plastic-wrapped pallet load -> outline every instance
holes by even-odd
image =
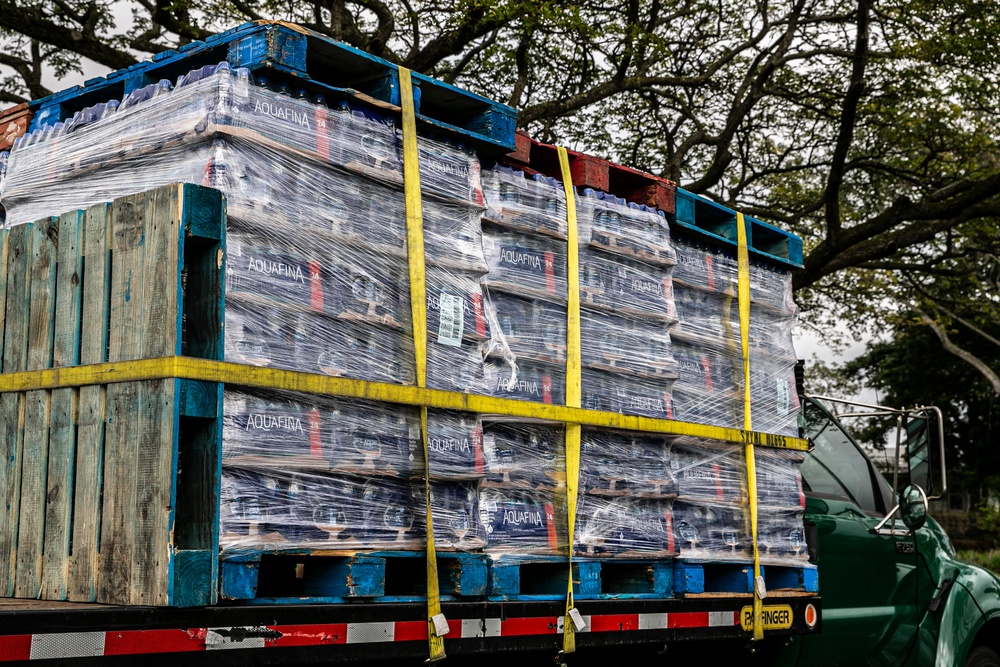
[[[343,104],[332,110],[320,96],[262,80],[222,63],[135,91],[122,100],[85,109],[73,118],[22,137],[12,154],[1,197],[14,225],[180,180],[220,188],[227,195],[228,236],[225,356],[230,361],[377,381],[413,384],[415,371],[409,296],[400,134],[393,120]],[[423,515],[422,486],[407,480],[423,470],[417,413],[409,408],[308,401],[276,395],[249,398],[229,391],[225,413],[227,422],[248,416],[250,402],[257,410],[241,432],[227,427],[224,451],[227,488],[263,489],[255,506],[277,504],[277,534],[246,529],[238,546],[264,549],[323,544],[349,534],[351,548],[409,547],[422,536],[420,525],[409,525],[407,514]],[[420,136],[418,143],[422,184],[427,272],[428,387],[465,391],[485,389],[480,345],[489,335],[479,278],[487,269],[481,242],[482,195],[477,155],[464,147]],[[447,478],[433,483],[432,498],[436,532],[464,523],[450,515],[472,517],[462,536],[442,536],[438,548],[477,548],[477,521],[475,451],[481,452],[478,417],[431,410],[427,421],[432,475],[446,470],[448,455],[469,455]],[[382,510],[383,527],[407,524],[408,530],[379,530],[373,509],[345,514],[358,530],[324,530],[309,512],[331,498],[356,499],[388,498],[393,509]],[[223,517],[236,516],[244,502],[239,494],[223,494]],[[311,433],[286,428],[306,416]],[[245,522],[224,520],[223,533],[233,524],[238,535]]]
[[[670,443],[666,438],[593,429],[585,429],[581,437],[580,496],[575,535],[574,553],[583,556],[663,558],[675,555],[671,507],[675,489],[669,462]]]
[[[676,419],[737,428],[742,427],[742,397],[743,371],[737,291],[738,271],[735,257],[720,250],[683,240],[678,242],[678,264],[674,273],[675,300],[679,322],[672,334],[673,351],[679,365],[679,377],[673,391]],[[751,410],[755,430],[797,436],[798,401],[794,381],[795,356],[791,333],[797,310],[793,300],[790,273],[754,262],[750,266],[750,297],[749,349],[751,376]]]
[[[481,521],[485,532],[487,552],[496,557],[518,554],[558,555],[565,552],[567,542],[564,431],[563,427],[537,423],[493,421],[484,424],[483,447],[487,469],[486,478],[480,487],[479,508]]]
[[[763,449],[757,451],[756,464],[759,507],[758,514],[759,537],[758,541],[762,561],[769,562],[807,561],[809,556],[806,542],[803,520],[806,502],[799,468],[805,457],[800,451]]]
[[[308,548],[330,550],[387,549],[405,550],[422,548],[425,541],[423,485],[392,477],[360,476],[290,468],[224,468],[222,475],[221,545],[223,549],[279,550]],[[478,520],[478,495],[474,484],[467,482],[433,483],[431,489],[436,544],[440,540],[440,548],[466,550],[481,548],[485,542]]]
[[[745,462],[741,446],[699,439],[683,438],[674,443],[670,460],[678,495],[673,507],[675,538],[680,557],[703,560],[729,560],[746,561],[751,558],[750,523],[746,482]],[[799,468],[804,456],[798,452],[761,448],[756,451],[758,502],[758,540],[762,563],[780,564],[797,560],[804,561],[808,556],[805,546],[803,520],[804,505]]]
[[[632,205],[608,195],[588,191],[578,202],[580,265],[582,390],[584,407],[671,419],[670,389],[677,376],[668,329],[676,320],[670,271],[676,261],[665,217],[649,207]],[[484,191],[488,208],[484,223],[484,243],[489,271],[483,280],[493,310],[494,332],[487,345],[487,389],[494,395],[561,404],[565,382],[566,293],[565,194],[555,179],[528,179],[520,172],[500,167],[484,172]]]
[[[589,192],[578,201],[581,313],[582,406],[586,408],[665,418],[671,417],[670,385],[677,375],[670,349],[669,326],[676,320],[669,274],[675,259],[665,218],[650,208],[632,206],[606,195]],[[554,179],[530,178],[507,168],[484,171],[484,189],[488,210],[484,225],[484,241],[490,271],[483,279],[492,309],[493,335],[487,346],[486,382],[494,395],[551,403],[564,402],[566,350],[566,242],[565,193]],[[590,430],[583,440],[581,490],[576,551],[582,555],[605,556],[645,554],[651,556],[673,553],[670,511],[669,471],[664,463],[668,447],[660,440]],[[482,493],[495,493],[488,482]],[[487,439],[493,427],[486,425]]]

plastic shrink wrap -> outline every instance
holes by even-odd
[[[500,556],[518,553],[555,555],[565,553],[567,538],[566,507],[566,471],[564,429],[562,425],[499,420],[485,422],[483,430],[483,444],[487,473],[480,490],[480,514],[487,541],[486,552]]]
[[[670,460],[678,495],[673,507],[674,531],[677,548],[681,557],[710,560],[746,560],[752,557],[745,464],[742,446],[696,439],[683,438],[674,443]],[[807,559],[803,520],[805,502],[799,470],[803,455],[798,452],[755,447],[758,506],[758,543],[762,562],[778,563]]]
[[[308,548],[330,550],[384,549],[407,550],[425,547],[424,500],[424,483],[389,477],[366,477],[298,469],[224,467],[222,474],[222,502],[220,544],[224,550],[275,550]],[[482,527],[478,520],[478,494],[473,483],[434,483],[430,485],[436,547],[442,550],[468,550],[481,548],[485,543]]]
[[[668,438],[594,429],[584,429],[581,438],[579,498],[573,551],[580,557],[666,557],[676,554],[672,523],[672,501],[676,492],[670,464],[670,443]]]
[[[258,78],[224,64],[151,85],[19,139],[9,158],[0,157],[0,194],[10,226],[183,180],[218,188],[228,197],[225,359],[242,363],[393,383],[415,383],[400,132],[392,119]],[[222,545],[228,549],[410,549],[424,546],[424,474],[429,471],[436,544],[441,549],[485,549],[492,554],[566,554],[564,427],[495,421],[483,427],[477,415],[429,409],[427,465],[423,459],[418,409],[360,401],[227,389],[224,410]],[[567,253],[566,199],[561,183],[497,167],[482,174],[473,151],[421,136],[419,145],[427,271],[428,386],[555,404],[565,404]],[[733,258],[688,244],[677,250],[661,213],[600,193],[586,192],[576,198],[580,265],[582,405],[595,409],[724,425],[742,422],[737,394],[742,382]],[[739,455],[702,443],[676,449],[661,438],[586,429],[583,437],[575,552],[587,556],[668,555],[746,558],[745,484]],[[751,274],[753,309],[750,332],[754,427],[759,430],[794,434],[796,404],[790,329],[795,313],[787,274],[754,265]],[[774,470],[759,462],[762,550],[774,558],[802,557],[801,507],[795,494],[796,460],[774,457]]]
[[[677,420],[738,428],[743,426],[743,370],[737,288],[738,276],[736,258],[717,249],[680,240],[677,245],[678,262],[674,272],[674,294],[679,322],[672,333],[674,355],[679,365],[679,378],[672,389]],[[797,420],[798,402],[794,379],[795,353],[791,337],[797,310],[792,297],[790,273],[752,262],[750,268],[750,320],[748,334],[751,378],[751,411],[754,430],[793,436],[798,436]]]
[[[1,197],[13,225],[179,181],[215,187],[226,193],[228,214],[225,359],[241,363],[409,385],[416,379],[409,295],[401,136],[393,120],[344,104],[329,109],[323,98],[250,76],[223,63],[137,90],[122,100],[85,109],[72,119],[22,137],[12,155]],[[422,538],[422,483],[409,480],[424,473],[418,413],[412,408],[270,394],[253,396],[229,390],[225,400],[223,534],[242,536],[224,546],[279,548],[309,545],[403,548]],[[427,269],[428,387],[477,392],[485,389],[480,344],[490,337],[479,279],[487,270],[481,236],[482,197],[477,156],[465,148],[420,136],[419,141]],[[485,473],[478,416],[429,410],[428,433],[433,503],[440,548],[476,548],[483,545],[474,480]]]
[[[676,321],[670,272],[676,258],[665,217],[651,208],[634,206],[606,194],[589,191],[576,199],[580,266],[582,397],[583,407],[671,419],[670,389],[677,375],[668,328]],[[486,345],[486,385],[492,395],[549,403],[564,403],[566,346],[566,246],[565,193],[561,183],[539,176],[529,179],[521,172],[498,166],[482,173],[487,212],[484,218],[484,246],[489,272],[484,278],[491,336]]]

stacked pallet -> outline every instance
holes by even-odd
[[[664,418],[670,417],[670,385],[675,377],[670,350],[669,327],[674,321],[670,276],[674,255],[665,218],[652,208],[632,205],[604,193],[587,191],[577,207],[580,268],[582,396],[583,408]],[[500,166],[483,174],[488,213],[484,219],[484,239],[490,271],[484,279],[494,334],[487,346],[488,389],[496,396],[561,404],[565,396],[567,274],[566,269],[566,200],[562,184],[549,177],[526,178],[522,172]],[[582,489],[574,552],[588,556],[669,555],[673,552],[669,502],[672,495],[666,463],[669,444],[665,439],[587,429],[581,441]],[[561,431],[545,425],[489,423],[485,428],[488,445],[552,480],[564,468]],[[529,482],[528,496],[506,477],[487,480],[481,499],[484,506],[502,508],[514,499],[538,505],[530,516],[543,516],[546,507],[557,517],[565,503],[563,487]],[[533,547],[549,554],[565,548],[565,537],[558,529]],[[516,545],[494,526],[488,537],[488,549],[501,553]],[[538,525],[539,538],[545,537],[544,522]]]

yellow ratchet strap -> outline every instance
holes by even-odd
[[[426,282],[421,190],[412,78],[410,70],[400,67],[399,74],[402,115],[403,165],[411,307],[417,383],[420,388],[426,387],[427,345]],[[448,631],[448,624],[441,611],[437,564],[433,529],[427,427],[427,405],[420,406],[422,445],[425,463],[426,547],[427,605],[429,655],[428,662],[440,661],[446,657],[443,637]]]
[[[744,217],[742,213],[737,212],[738,254],[738,296],[743,374],[744,432],[752,432],[749,345],[750,305],[750,284],[748,243]],[[746,438],[745,452],[753,558],[754,587],[753,610],[753,640],[763,639],[762,604],[762,596],[767,594],[762,588],[762,583],[758,541],[758,510],[755,463],[754,438]]]
[[[558,155],[566,201],[567,221],[567,268],[568,290],[567,325],[566,397],[566,406],[579,408],[581,404],[581,348],[580,329],[578,236],[574,189],[566,148],[557,147]],[[566,481],[568,531],[568,562],[569,570],[566,603],[566,612],[563,625],[563,654],[575,653],[575,633],[577,629],[574,618],[580,618],[575,609],[573,591],[573,550],[579,476],[581,433],[581,425],[577,423],[566,423],[565,431]]]
[[[599,428],[701,438],[743,444],[750,440],[757,444],[807,452],[808,441],[798,438],[743,431],[745,430],[564,406],[538,403],[473,394],[370,381],[182,356],[168,356],[125,361],[100,363],[0,374],[0,393],[76,387],[148,380],[177,379],[226,384],[230,386],[277,390],[432,408],[579,424]]]

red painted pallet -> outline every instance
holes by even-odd
[[[13,145],[14,141],[25,133],[32,119],[33,114],[26,102],[0,111],[0,151],[8,151]]]
[[[567,150],[571,175],[575,186],[611,193],[628,201],[655,207],[670,215],[675,213],[676,184],[664,178],[610,162],[600,158],[575,151]],[[556,147],[533,139],[521,130],[515,135],[515,151],[506,155],[501,162],[520,170],[561,178],[561,174]]]

